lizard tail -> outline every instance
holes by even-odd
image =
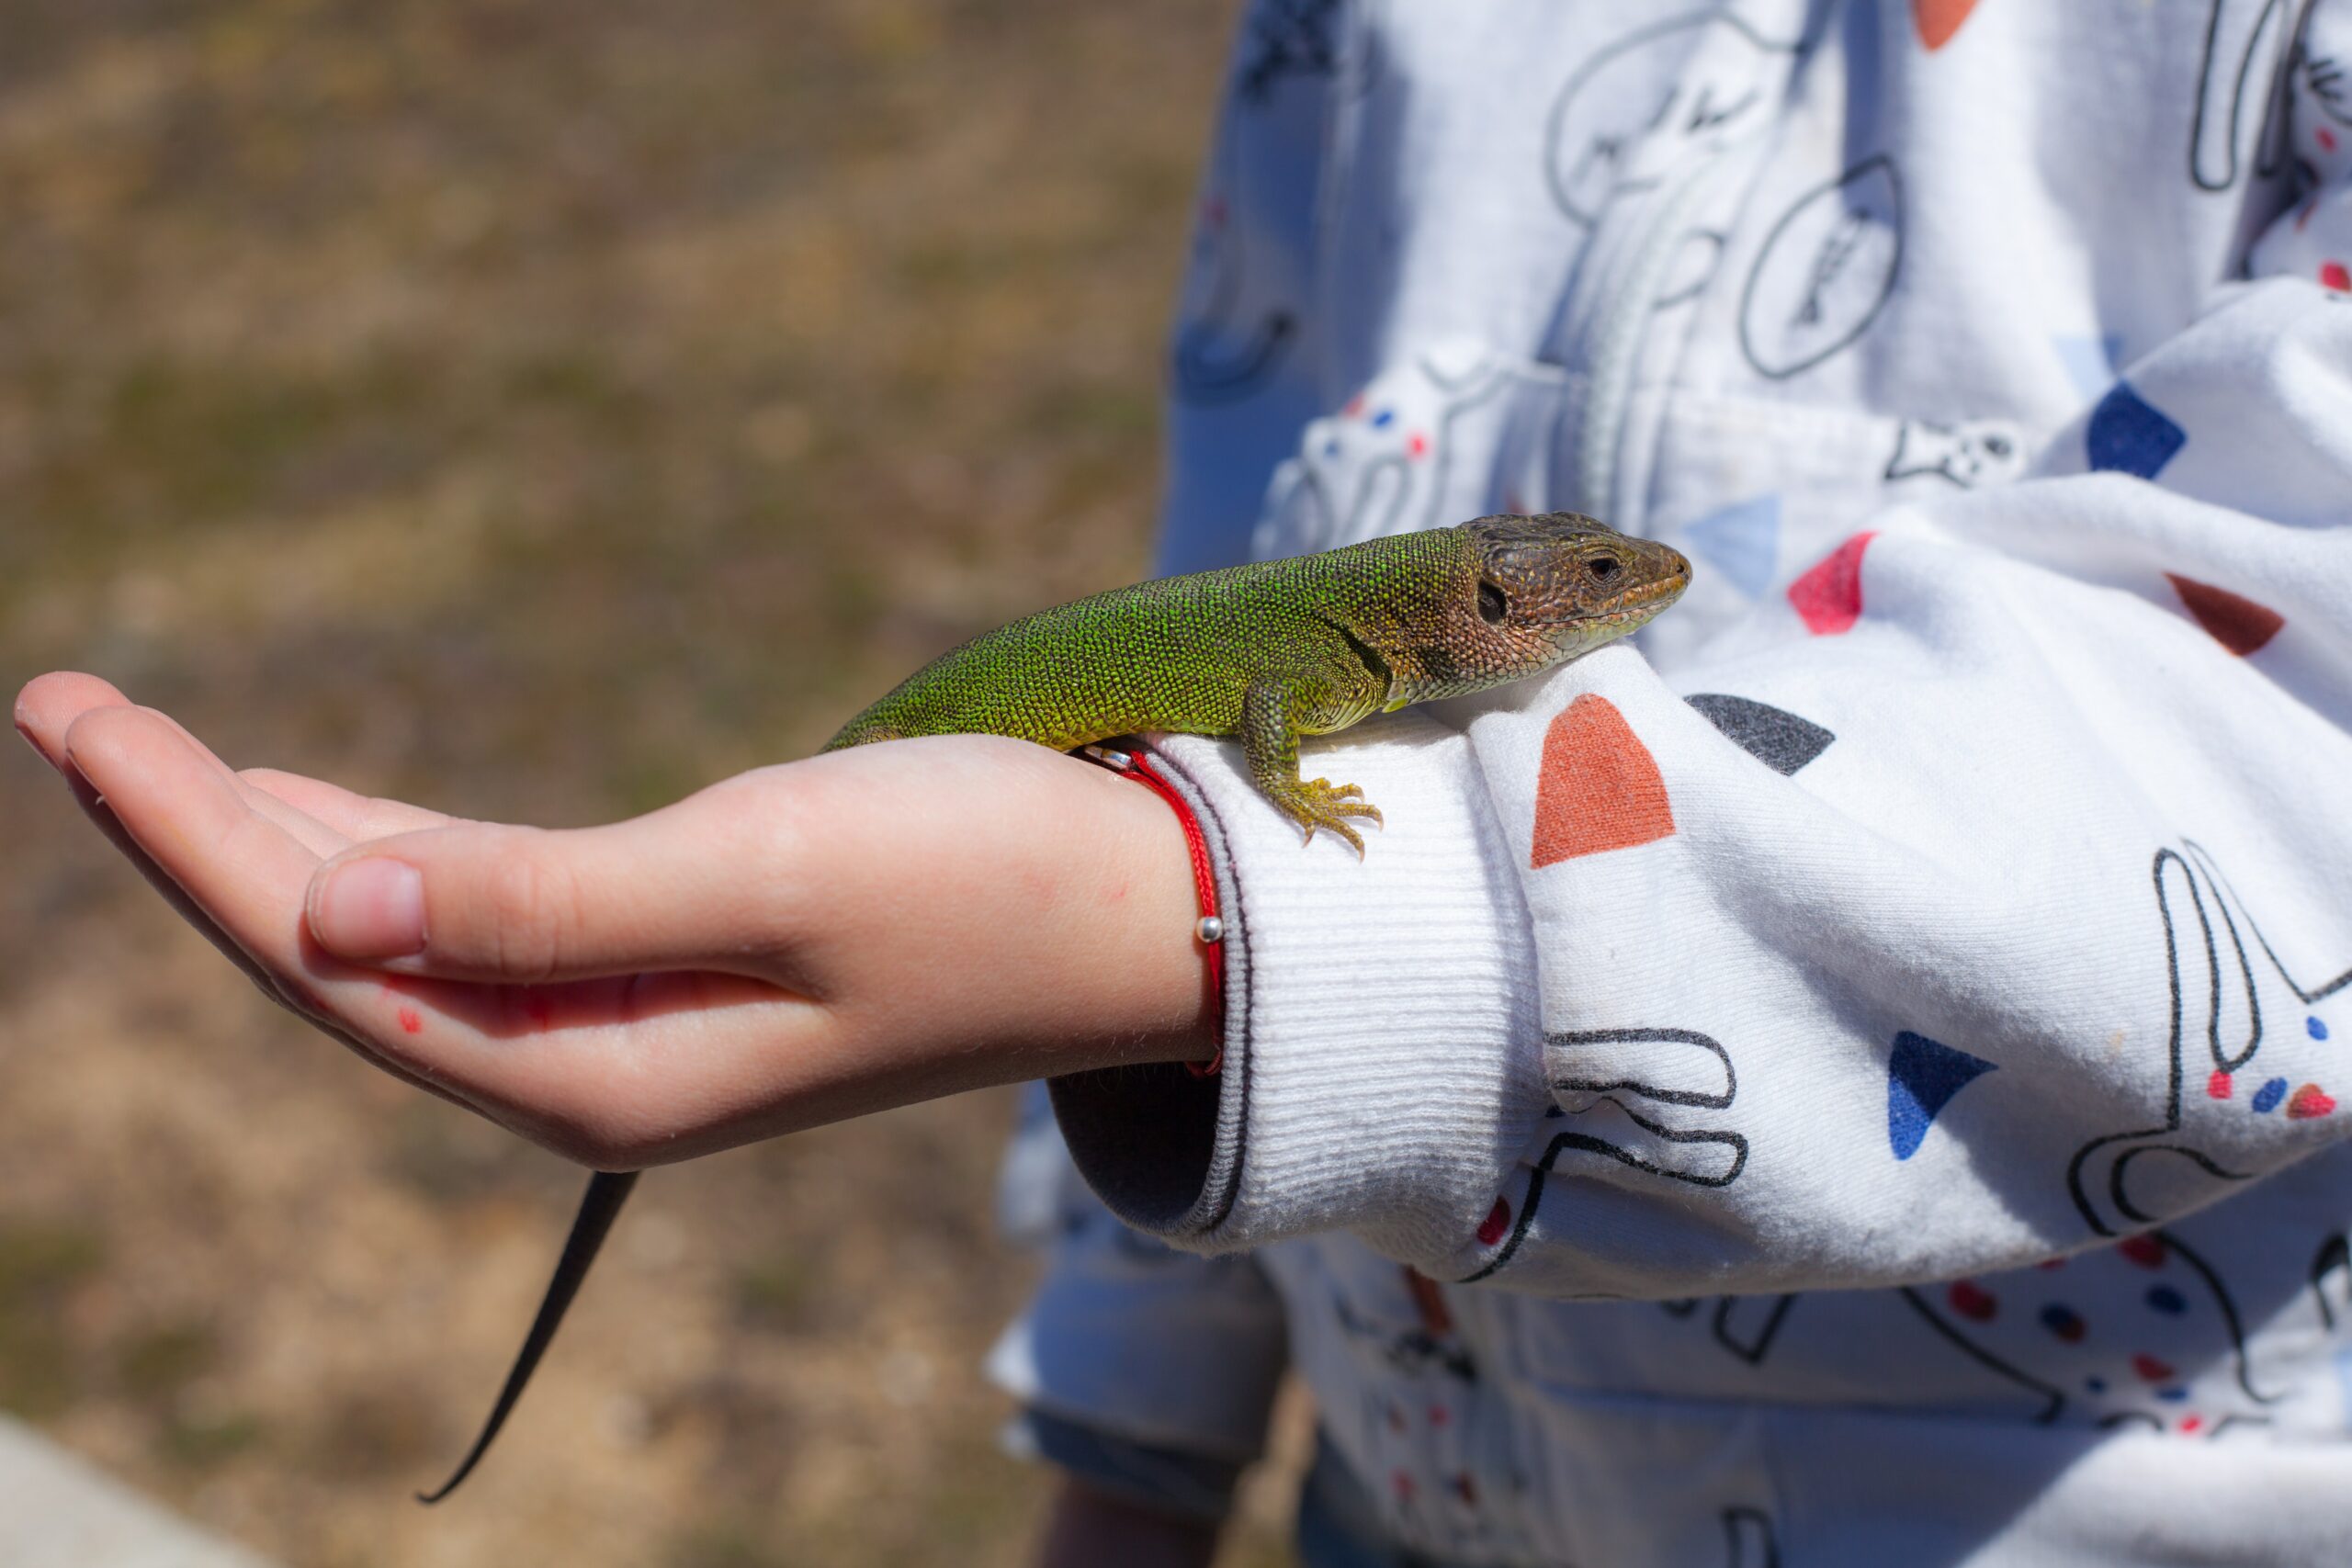
[[[431,1506],[446,1497],[464,1481],[484,1455],[523,1393],[639,1177],[638,1172],[596,1172],[591,1178],[552,1277],[529,1331],[482,1430],[454,1472],[436,1491],[416,1494],[420,1502]]]

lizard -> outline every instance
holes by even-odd
[[[1117,737],[1156,731],[1238,738],[1255,787],[1302,829],[1307,843],[1322,829],[1365,852],[1354,822],[1384,820],[1357,786],[1301,776],[1300,738],[1340,731],[1371,716],[1541,673],[1634,630],[1674,602],[1690,583],[1690,565],[1678,551],[1572,513],[1487,515],[1451,527],[1392,536],[1308,555],[1148,581],[1037,613],[972,638],[926,665],[851,720],[823,751],[920,736],[989,732],[1069,750]],[[477,1439],[447,1482],[420,1501],[439,1502],[471,1472],[512,1411],[638,1179],[638,1172],[594,1172],[526,1341]]]

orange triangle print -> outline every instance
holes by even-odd
[[[1937,51],[1958,32],[1976,6],[1978,0],[1913,0],[1915,24],[1922,47],[1929,52]]]
[[[1546,732],[1540,766],[1531,865],[1538,869],[1570,859],[1639,845],[1673,835],[1676,828],[1668,794],[1655,760],[1611,702],[1596,694],[1585,693],[1552,721]]]

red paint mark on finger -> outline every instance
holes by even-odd
[[[402,1007],[398,1010],[397,1017],[400,1026],[404,1032],[413,1035],[422,1032],[423,1021],[419,1010],[409,1007]]]

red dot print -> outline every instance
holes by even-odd
[[[2178,1425],[2178,1431],[2184,1435],[2192,1435],[2200,1430],[2203,1425],[2202,1416],[2191,1415],[2183,1418]]]
[[[1427,1408],[1426,1417],[1431,1427],[1440,1428],[1445,1427],[1450,1422],[1450,1412],[1444,1405],[1433,1404]]]
[[[1511,1209],[1506,1198],[1498,1197],[1489,1213],[1476,1233],[1480,1245],[1493,1246],[1501,1240],[1508,1231],[1511,1221]]]
[[[2315,1084],[2306,1083],[2295,1091],[2287,1105],[2286,1113],[2290,1120],[2311,1119],[2329,1115],[2336,1107],[2336,1102]]]
[[[403,1007],[398,1010],[397,1018],[401,1028],[406,1032],[412,1034],[421,1032],[423,1022],[420,1013],[413,1008]]]
[[[2143,1380],[2153,1383],[2168,1382],[2176,1375],[2174,1367],[2154,1356],[2143,1352],[2134,1355],[2132,1364],[2135,1373]]]
[[[2332,152],[2336,149],[2337,140],[2331,129],[2324,125],[2321,125],[2316,128],[2315,138],[2323,150]]]
[[[2344,263],[2335,260],[2323,263],[2319,270],[2320,280],[2325,288],[2337,291],[2352,290],[2352,270],[2348,270]]]
[[[1853,535],[1828,556],[1792,582],[1786,594],[1809,631],[1817,636],[1841,635],[1850,630],[1862,614],[1861,561],[1875,533],[1867,531]]]
[[[2210,1076],[2206,1088],[2209,1098],[2217,1100],[2229,1100],[2233,1094],[2233,1075],[2225,1069],[2218,1069]]]
[[[2118,1253],[2131,1262],[2144,1268],[2154,1269],[2161,1267],[2166,1258],[2162,1240],[2151,1233],[2143,1233],[2124,1239],[2117,1247]]]
[[[1976,1322],[1988,1322],[1996,1315],[1997,1309],[1996,1298],[1971,1280],[1962,1280],[1952,1282],[1948,1291],[1948,1300],[1955,1312]]]
[[[1407,449],[1408,457],[1415,459],[1424,457],[1430,450],[1430,443],[1426,434],[1415,431],[1408,439]]]
[[[1348,400],[1341,411],[1342,417],[1352,419],[1359,416],[1363,411],[1365,400],[1363,394],[1359,393]]]

